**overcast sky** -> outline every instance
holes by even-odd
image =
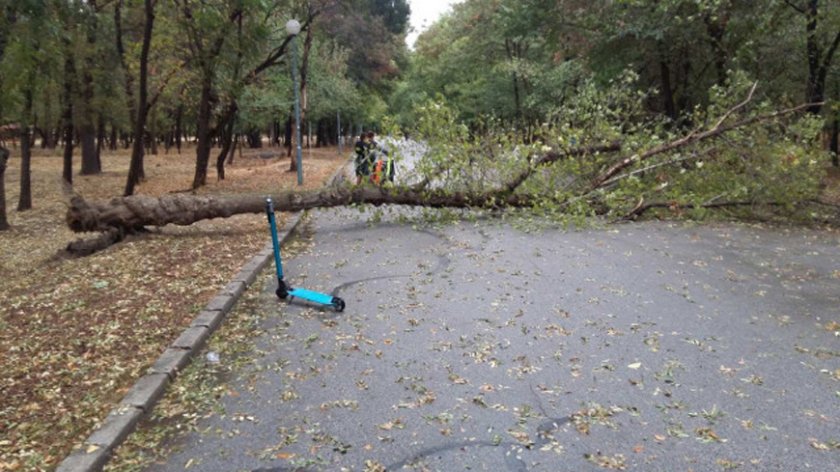
[[[409,0],[411,11],[410,23],[414,31],[408,34],[407,39],[407,43],[411,49],[419,34],[438,19],[443,13],[449,10],[451,5],[456,3],[460,3],[461,0]]]

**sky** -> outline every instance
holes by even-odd
[[[413,49],[413,46],[419,34],[438,19],[444,12],[448,11],[453,4],[460,3],[461,0],[409,0],[411,11],[410,24],[414,30],[408,34],[406,41],[409,47]]]

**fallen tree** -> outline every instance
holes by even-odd
[[[806,109],[808,105],[743,116],[739,114],[753,98],[754,84],[745,99],[723,111],[717,118],[703,121],[714,124],[642,148],[637,144],[630,146],[620,139],[598,143],[570,146],[547,140],[526,147],[519,144],[506,160],[495,156],[490,160],[476,147],[465,144],[463,156],[449,144],[440,161],[424,168],[429,169],[416,185],[390,187],[335,185],[304,192],[290,191],[272,195],[276,210],[288,212],[359,204],[423,206],[433,208],[543,208],[548,204],[570,211],[632,217],[654,208],[732,208],[758,205],[785,206],[778,196],[804,200],[812,199],[809,187],[782,193],[773,186],[786,185],[783,178],[798,183],[811,169],[799,160],[808,159],[807,151],[767,139],[766,149],[753,145],[773,131],[755,131],[765,121],[767,129],[777,129],[781,118]],[[125,236],[150,226],[187,225],[203,220],[264,211],[264,195],[225,197],[175,194],[157,197],[139,195],[116,198],[106,202],[90,202],[78,195],[72,195],[67,213],[66,223],[74,232],[101,232],[100,237],[71,243],[68,249],[73,253],[86,254],[119,241]],[[730,152],[722,152],[716,147],[702,147],[705,142],[729,138]],[[654,194],[658,202],[680,202],[680,204],[644,204]],[[739,146],[737,139],[745,139],[754,149]],[[722,190],[715,188],[717,180],[726,178]],[[703,159],[715,164],[703,169]],[[563,185],[557,185],[558,172]],[[784,151],[790,156],[777,156]]]

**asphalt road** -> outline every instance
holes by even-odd
[[[265,335],[254,341],[258,356],[230,382],[235,395],[223,398],[224,412],[202,421],[199,430],[177,440],[180,451],[152,471],[199,470],[213,471],[390,470],[584,471],[588,470],[691,471],[840,471],[840,234],[804,229],[763,228],[730,224],[699,225],[645,223],[569,232],[555,229],[527,232],[493,220],[428,229],[390,221],[368,226],[349,210],[315,211],[310,225],[315,243],[311,251],[286,260],[286,278],[294,285],[340,295],[348,304],[343,314],[276,300],[269,285],[264,292]]]

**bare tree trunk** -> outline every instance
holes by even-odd
[[[804,10],[806,18],[806,46],[808,66],[808,80],[806,92],[806,100],[812,104],[808,111],[813,114],[820,114],[825,97],[825,86],[828,72],[834,55],[840,45],[840,29],[836,34],[828,48],[825,52],[818,36],[819,6],[819,0],[808,0]]]
[[[175,143],[179,156],[181,153],[181,149],[183,130],[182,126],[183,114],[183,105],[179,105],[176,112],[175,129]]]
[[[80,173],[82,175],[94,175],[102,172],[97,166],[96,151],[97,147],[96,142],[96,132],[94,127],[87,125],[83,125],[79,131],[80,139],[80,145],[82,156],[82,165]]]
[[[662,52],[659,64],[660,68],[661,91],[664,109],[667,116],[676,123],[678,117],[674,97],[674,92],[671,79],[671,72],[668,60],[665,56],[664,52]]]
[[[31,137],[28,126],[21,126],[21,159],[20,182],[20,192],[17,210],[22,211],[28,210],[32,208],[31,179]]]
[[[706,31],[708,35],[716,71],[717,85],[724,86],[727,76],[726,70],[729,56],[723,44],[724,37],[730,16],[730,10],[724,6],[725,11],[720,11],[707,13],[704,17],[704,21],[706,25]]]
[[[114,12],[115,36],[116,48],[120,58],[120,62],[125,76],[125,89],[131,129],[135,129],[135,125],[134,121],[137,115],[137,111],[134,96],[134,77],[130,72],[127,63],[125,50],[122,39],[122,24],[121,9],[123,5],[123,0],[117,0]]]
[[[210,131],[211,107],[212,81],[212,70],[204,70],[203,73],[199,106],[197,137],[198,141],[196,153],[196,164],[194,178],[191,188],[196,189],[206,184],[207,169],[209,162],[209,157],[211,149],[211,135]]]
[[[230,150],[232,146],[233,134],[233,130],[235,122],[236,113],[238,108],[235,101],[228,105],[228,108],[220,120],[219,129],[221,145],[221,149],[217,157],[216,166],[218,180],[224,180],[225,176],[225,171],[224,166]]]
[[[10,227],[7,219],[5,191],[5,172],[10,152],[0,144],[0,231],[6,230]]]
[[[832,121],[832,126],[830,146],[830,150],[832,153],[832,162],[834,167],[840,167],[840,118],[835,113],[835,117]]]
[[[33,96],[31,86],[27,86],[24,92],[24,121],[20,126],[21,150],[20,192],[17,210],[22,211],[28,210],[32,208],[31,182],[31,141],[30,122],[32,115]]]
[[[64,80],[62,96],[63,104],[62,123],[64,140],[63,163],[63,171],[62,175],[65,182],[72,185],[72,168],[73,146],[74,133],[73,116],[72,91],[72,82],[75,75],[75,70],[73,62],[73,58],[69,50],[69,45],[67,45],[67,57],[65,58],[64,71],[65,75]]]
[[[105,142],[105,125],[106,127],[104,116],[101,112],[98,116],[97,131],[96,156],[96,165],[100,172],[102,171],[102,162],[101,158],[102,150],[104,146]]]
[[[142,177],[143,172],[142,167],[144,152],[144,132],[145,124],[148,113],[148,88],[147,84],[148,72],[148,59],[154,20],[154,4],[152,0],[144,0],[145,20],[139,67],[139,94],[136,110],[137,114],[134,126],[134,139],[130,164],[124,195],[129,196],[133,194],[136,185]]]
[[[97,19],[95,11],[86,11],[87,17],[83,20],[87,23],[86,30],[87,50],[85,54],[84,62],[85,66],[82,75],[82,93],[81,120],[79,131],[82,158],[80,174],[85,175],[92,175],[102,173],[97,153],[96,136],[96,130],[93,105],[94,95],[94,81],[92,73],[95,68],[95,63],[94,59],[97,29]],[[95,1],[91,1],[89,8],[96,9]]]

